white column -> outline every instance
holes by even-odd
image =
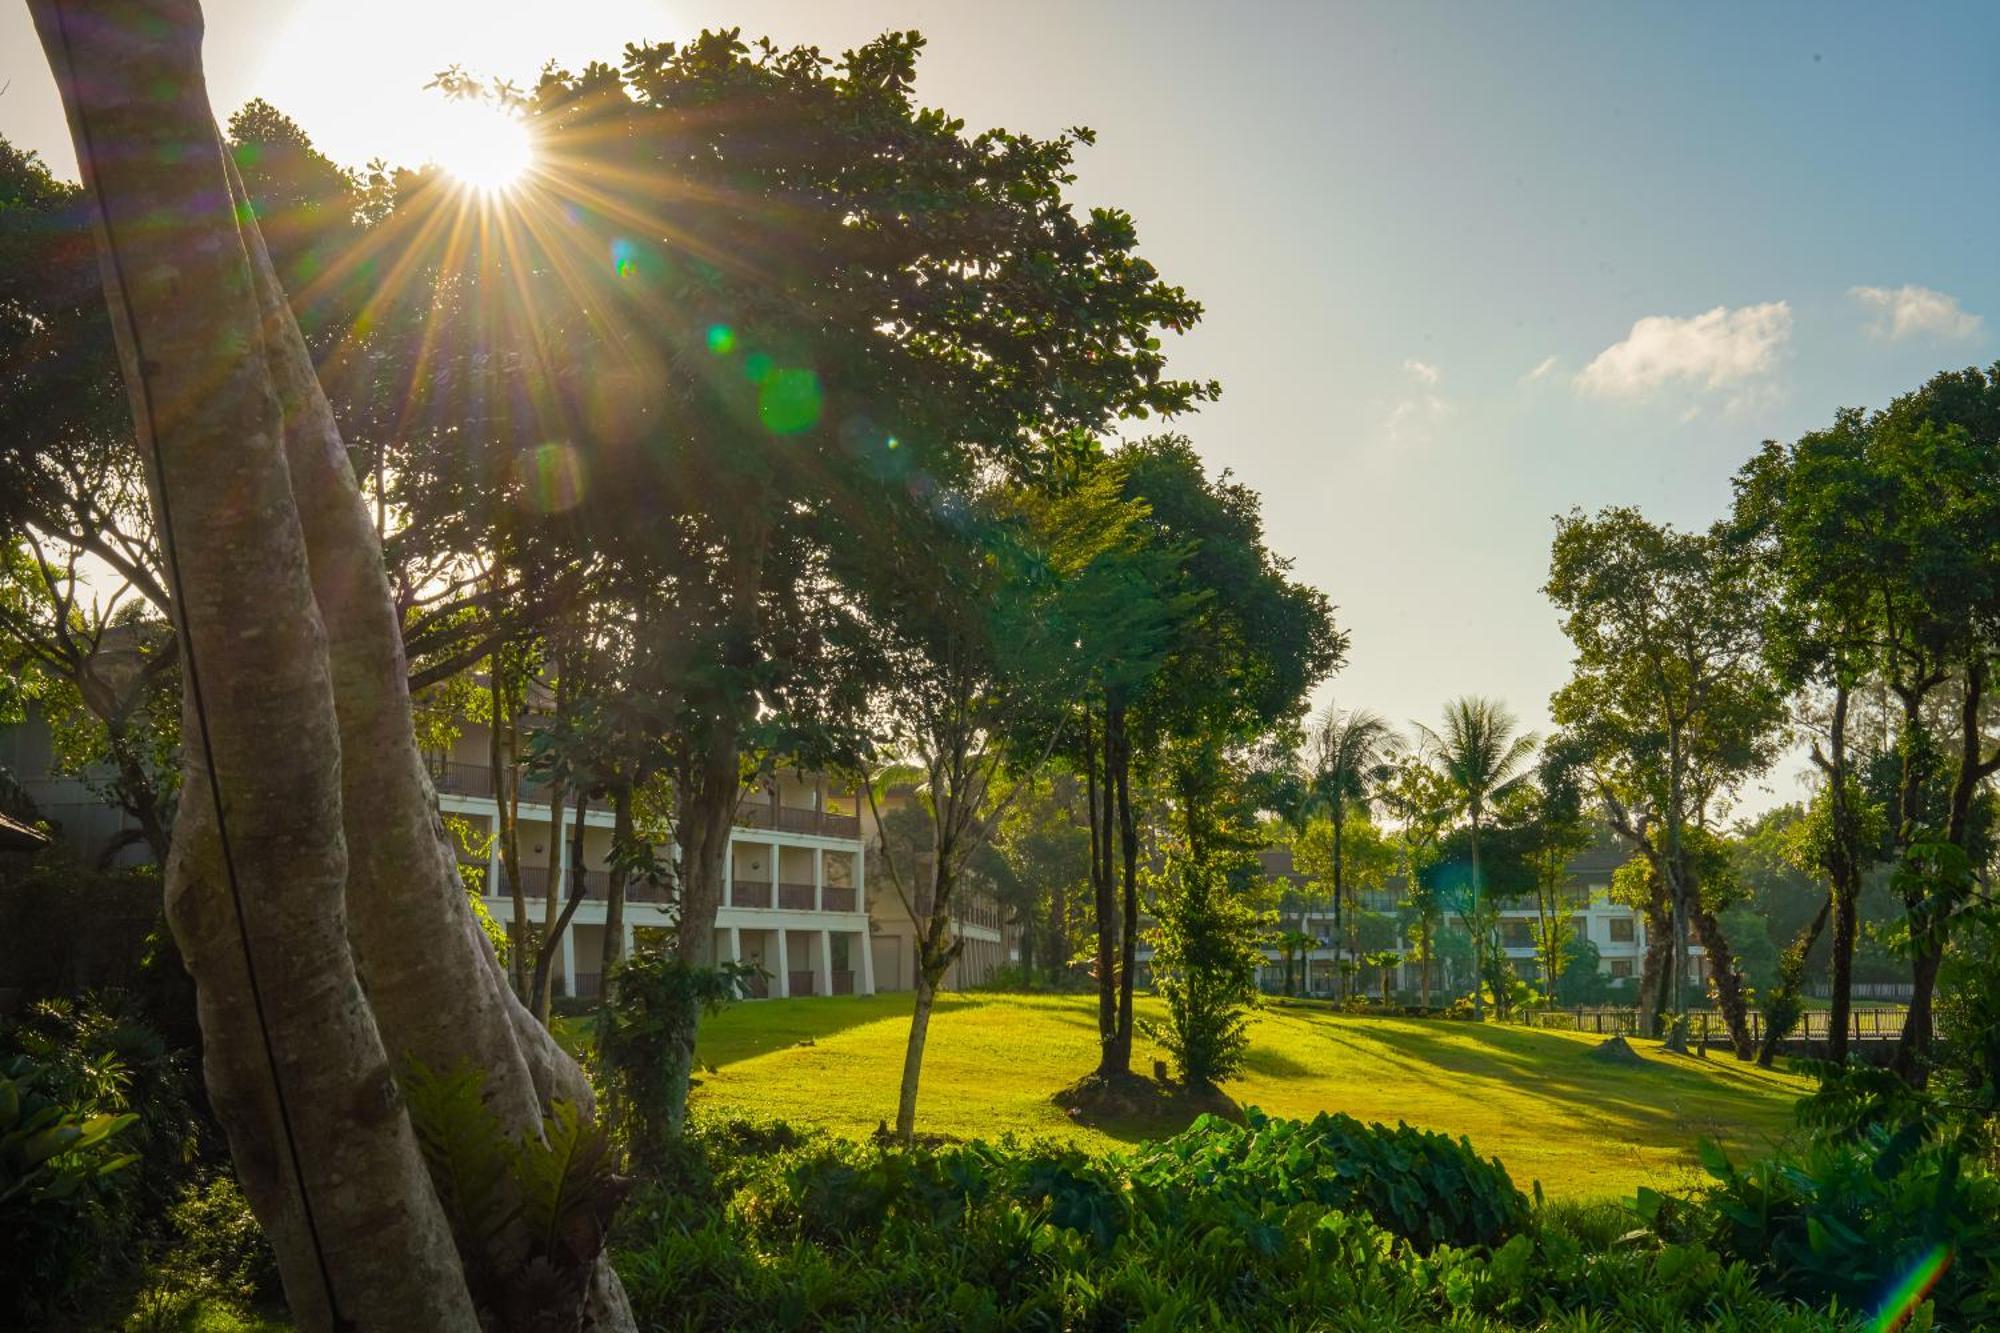
[[[635,925],[629,918],[622,923],[623,935],[623,952],[621,957],[629,961],[634,955]]]
[[[819,968],[821,979],[815,986],[815,994],[833,995],[830,939],[830,931],[823,929],[818,932]]]
[[[573,920],[572,925],[564,930],[561,942],[561,953],[563,968],[562,994],[567,997],[574,998],[576,994],[575,928]]]
[[[866,846],[864,842],[860,851],[849,854],[852,873],[851,878],[856,892],[856,910],[865,914],[867,910],[865,891],[865,878]]]
[[[790,973],[787,946],[787,930],[780,928],[775,931],[777,954],[777,972],[778,994],[780,998],[789,998]]]
[[[726,906],[733,906],[733,852],[734,842],[733,837],[726,843],[724,861],[724,877],[722,903]],[[737,956],[740,961],[740,952]]]
[[[856,934],[861,954],[860,963],[861,981],[860,992],[872,995],[875,991],[875,984],[873,964],[872,935],[865,930]]]
[[[729,951],[729,958],[732,963],[740,963],[742,959],[742,953],[739,927],[733,926],[728,928]]]
[[[815,911],[824,911],[824,850],[815,846],[813,850],[813,868],[815,892],[814,901]]]
[[[485,890],[486,895],[490,897],[500,894],[502,890],[501,875],[502,867],[499,836],[500,816],[497,808],[490,821],[491,839],[488,872]]]

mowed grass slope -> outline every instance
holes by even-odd
[[[1697,1139],[1711,1137],[1733,1151],[1764,1148],[1785,1133],[1804,1079],[1742,1065],[1724,1053],[1704,1061],[1664,1054],[1655,1043],[1635,1042],[1645,1061],[1636,1068],[1592,1059],[1597,1038],[1487,1024],[1350,1017],[1305,1008],[1267,1007],[1253,1016],[1248,1069],[1223,1089],[1240,1104],[1302,1119],[1324,1110],[1466,1136],[1481,1154],[1499,1157],[1523,1189],[1538,1179],[1549,1194],[1571,1198],[1629,1196],[1638,1185],[1671,1186],[1694,1177]],[[694,1104],[706,1112],[788,1120],[858,1136],[893,1118],[912,997],[901,994],[744,1003],[703,1021],[696,1058],[714,1070],[702,1073]],[[976,993],[942,996],[932,1022],[919,1103],[919,1132],[994,1138],[1006,1133],[1055,1136],[1100,1149],[1176,1131],[1180,1125],[1136,1124],[1094,1128],[1071,1122],[1050,1096],[1095,1066],[1095,997]],[[1144,1072],[1162,1052],[1141,1036],[1133,1066]],[[1156,1002],[1141,997],[1140,1018],[1159,1016]]]

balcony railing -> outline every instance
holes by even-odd
[[[823,887],[822,902],[822,910],[829,912],[851,912],[856,910],[856,891],[852,885],[827,885]]]
[[[860,834],[859,816],[781,805],[774,811],[767,797],[751,795],[744,798],[739,804],[734,821],[737,827],[764,829],[847,838],[858,838]]]
[[[815,994],[814,975],[810,970],[800,971],[794,970],[789,973],[790,996],[809,996]]]
[[[778,904],[781,910],[802,911],[814,911],[817,896],[815,886],[809,883],[781,882],[778,887]]]
[[[746,881],[738,879],[731,883],[730,904],[736,907],[769,909],[772,905],[772,885],[767,881]]]
[[[851,971],[832,971],[830,993],[837,996],[842,995],[853,995],[855,991],[855,973]]]
[[[495,794],[491,766],[451,761],[427,760],[426,765],[436,789],[439,793],[491,798]],[[549,782],[540,775],[522,773],[520,777],[520,799],[527,804],[545,804],[548,798]]]

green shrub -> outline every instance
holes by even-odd
[[[1182,1081],[1196,1088],[1209,1088],[1239,1071],[1247,1050],[1247,1012],[1258,1000],[1256,977],[1265,960],[1257,942],[1262,929],[1259,917],[1214,868],[1191,858],[1176,857],[1152,881],[1155,924],[1147,937],[1153,949],[1152,982],[1166,1009],[1166,1021],[1141,1023],[1145,1032],[1171,1053]]]
[[[1926,1284],[1938,1315],[1946,1327],[1986,1327],[2000,1320],[2000,1179],[1968,1165],[1955,1135],[1939,1142],[1914,1123],[1897,1128],[1877,1123],[1852,1134],[1811,1139],[1804,1146],[1739,1167],[1712,1145],[1703,1145],[1703,1161],[1715,1180],[1683,1222],[1723,1254],[1754,1266],[1766,1287],[1817,1305],[1834,1299],[1847,1309],[1882,1307],[1906,1283]]]
[[[183,1063],[119,993],[36,1003],[0,1037],[0,1114],[0,1232],[10,1239],[0,1246],[0,1314],[20,1322],[52,1320],[57,1312],[77,1312],[132,1275],[146,1235],[171,1208],[201,1146]]]
[[[1630,1238],[1631,1215],[1603,1209],[1532,1216],[1516,1193],[1506,1207],[1518,1229],[1499,1247],[1415,1244],[1359,1212],[1327,1208],[1318,1168],[1361,1154],[1372,1172],[1392,1163],[1395,1150],[1429,1154],[1408,1132],[1325,1122],[1301,1125],[1258,1118],[1253,1130],[1205,1122],[1168,1143],[1101,1158],[1045,1143],[954,1144],[931,1148],[848,1142],[773,1126],[695,1123],[683,1141],[692,1193],[678,1182],[649,1184],[630,1201],[613,1253],[641,1328],[716,1329],[1356,1329],[1730,1329],[1782,1333],[1849,1328],[1848,1320],[1764,1297],[1748,1264],[1729,1262],[1701,1242]],[[1484,1166],[1467,1152],[1458,1169],[1469,1177]],[[1286,1170],[1298,1162],[1306,1185]]]
[[[1345,1115],[1323,1113],[1309,1122],[1271,1119],[1252,1108],[1241,1126],[1207,1115],[1175,1138],[1140,1148],[1131,1161],[1133,1184],[1158,1189],[1200,1190],[1249,1208],[1305,1203],[1364,1214],[1390,1232],[1426,1250],[1440,1244],[1495,1246],[1522,1229],[1528,1220],[1528,1203],[1496,1159],[1481,1160],[1466,1141],[1400,1126],[1365,1125]]]

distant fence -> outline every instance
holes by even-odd
[[[1518,1010],[1514,1020],[1532,1027],[1613,1035],[1640,1035],[1640,1014],[1636,1008],[1581,1008]],[[1906,1007],[1877,1006],[1850,1010],[1849,1035],[1854,1042],[1895,1041],[1900,1035],[1909,1011]],[[1688,1011],[1690,1039],[1721,1042],[1729,1040],[1727,1022],[1719,1011],[1709,1009]],[[1824,1042],[1831,1036],[1831,1011],[1813,1010],[1804,1012],[1786,1039]],[[1764,1025],[1763,1013],[1753,1010],[1746,1014],[1753,1041],[1762,1041]]]
[[[1911,982],[1886,982],[1882,983],[1852,983],[1849,988],[1850,997],[1857,1000],[1870,1000],[1906,1003],[1913,997],[1914,988]],[[1831,983],[1811,983],[1807,988],[1807,994],[1813,998],[1829,999],[1833,993]]]

